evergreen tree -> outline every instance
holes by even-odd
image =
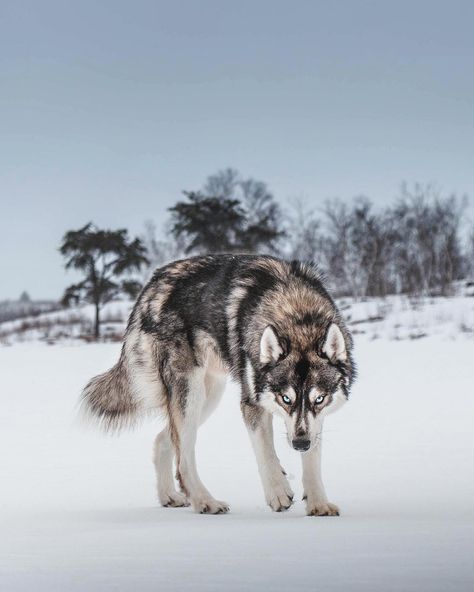
[[[142,264],[147,264],[146,251],[139,238],[130,240],[126,229],[112,230],[102,230],[95,227],[91,222],[78,230],[68,231],[64,236],[59,250],[66,260],[65,265],[66,269],[74,269],[80,271],[84,276],[83,280],[68,287],[65,291],[62,301],[67,307],[72,302],[77,303],[83,301],[94,304],[95,310],[94,335],[97,340],[100,334],[100,311],[103,306],[121,292],[136,294],[138,289],[137,283],[127,279],[120,282],[120,277],[134,270],[139,270]]]
[[[197,252],[202,253],[228,252],[237,250],[240,246],[238,240],[245,222],[245,213],[241,207],[239,200],[222,197],[208,197],[196,192],[183,192],[188,201],[179,201],[170,210],[172,217],[171,231],[175,238],[182,237],[186,239],[185,253]]]
[[[280,208],[264,183],[253,179],[242,179],[239,173],[233,169],[225,169],[209,177],[202,192],[183,192],[187,199],[178,202],[170,210],[172,217],[171,232],[175,239],[181,239],[185,244],[185,253],[246,252],[277,252],[277,243],[285,234],[282,228],[282,218]]]

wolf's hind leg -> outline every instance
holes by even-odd
[[[169,428],[167,427],[157,435],[154,445],[154,463],[156,471],[158,499],[163,507],[178,507],[189,506],[189,502],[184,494],[176,490],[173,477],[173,464],[174,450],[170,435]]]
[[[216,514],[228,512],[229,508],[226,502],[219,501],[214,498],[200,480],[196,467],[195,448],[198,428],[200,424],[210,410],[207,403],[207,394],[205,376],[205,371],[201,368],[195,368],[188,376],[186,381],[176,381],[181,387],[175,386],[172,395],[173,404],[170,409],[170,418],[172,433],[172,438],[175,445],[177,457],[177,473],[182,488],[186,493],[195,511],[202,513]]]
[[[206,400],[200,416],[200,426],[208,419],[218,406],[225,388],[226,378],[225,374],[217,373],[207,372],[205,376]]]
[[[260,407],[244,402],[242,402],[242,412],[250,437],[255,454],[267,504],[275,511],[279,512],[287,509],[291,506],[294,494],[283,471],[274,446],[272,415]]]

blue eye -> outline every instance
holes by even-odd
[[[315,399],[315,403],[317,404],[321,404],[324,400],[325,399],[325,395],[321,395],[319,396]]]
[[[287,396],[285,395],[281,395],[281,398],[283,402],[287,405],[290,405],[291,403],[291,399]]]

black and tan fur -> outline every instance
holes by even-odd
[[[227,504],[214,499],[198,478],[194,450],[198,426],[214,411],[224,389],[225,378],[228,374],[240,384],[242,413],[254,447],[267,502],[276,511],[288,508],[294,498],[274,449],[272,429],[272,413],[280,413],[286,422],[290,445],[302,452],[304,489],[308,515],[333,515],[339,513],[337,507],[327,501],[320,475],[320,443],[323,417],[345,401],[354,375],[351,338],[315,267],[298,262],[288,262],[267,256],[233,255],[213,255],[177,261],[157,270],[140,295],[130,317],[120,359],[111,370],[91,380],[84,390],[83,403],[85,410],[98,419],[108,431],[133,424],[143,413],[160,412],[167,417],[167,427],[156,437],[155,450],[159,500],[165,506],[192,505],[197,512],[221,513],[229,511]],[[180,491],[176,489],[172,472],[174,456]]]

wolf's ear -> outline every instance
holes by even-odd
[[[344,337],[341,330],[336,323],[332,323],[328,329],[322,349],[323,353],[331,360],[336,361],[347,361],[347,352]]]
[[[263,364],[267,364],[273,362],[277,362],[284,354],[284,350],[275,330],[273,326],[268,325],[263,332],[260,342],[260,362]]]

